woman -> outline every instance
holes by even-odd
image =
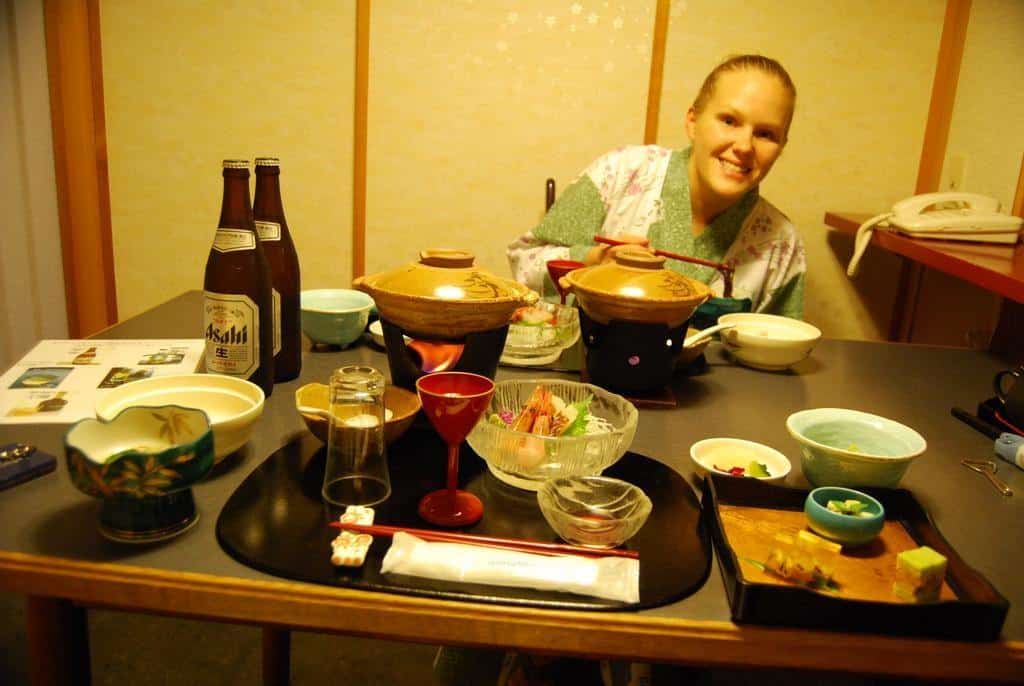
[[[551,259],[575,259],[591,265],[608,259],[621,247],[594,246],[593,238],[596,234],[727,264],[735,268],[733,298],[750,298],[754,311],[801,318],[806,262],[802,243],[791,221],[758,194],[758,188],[785,147],[795,104],[795,86],[779,62],[759,55],[740,55],[723,61],[707,77],[686,116],[686,131],[692,147],[679,152],[651,145],[620,148],[599,158],[567,189],[536,228],[509,246],[508,255],[514,277],[538,291],[553,292],[544,264]],[[710,268],[669,259],[667,267],[709,284],[716,296],[722,296],[722,275]]]

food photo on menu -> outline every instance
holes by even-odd
[[[153,375],[153,370],[128,367],[113,367],[99,384],[98,388],[103,389],[114,388],[129,382],[148,378]]]
[[[12,389],[24,389],[57,388],[73,369],[68,367],[34,367],[25,371],[8,387]]]

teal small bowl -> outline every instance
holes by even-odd
[[[866,544],[875,538],[882,530],[885,519],[885,509],[879,501],[868,494],[852,489],[841,487],[820,487],[811,491],[806,498],[804,508],[811,529],[824,537],[845,545],[854,546]],[[871,516],[848,515],[834,512],[828,509],[827,505],[830,500],[857,500],[867,505],[865,512],[869,512]]]
[[[374,302],[370,296],[360,291],[348,289],[318,289],[302,291],[300,297],[301,319],[302,329],[312,342],[347,347],[358,339],[366,328]]]
[[[913,429],[890,419],[861,411],[838,408],[815,408],[794,413],[786,419],[787,430],[800,446],[802,456],[801,467],[804,475],[813,486],[878,487],[896,487],[913,461],[924,452],[927,446],[925,439]]]

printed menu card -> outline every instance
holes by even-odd
[[[104,393],[125,383],[151,377],[195,372],[203,358],[205,339],[155,340],[43,340],[0,377],[0,423],[69,423],[93,416],[95,403]]]

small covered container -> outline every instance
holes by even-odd
[[[642,251],[626,251],[616,253],[614,261],[573,271],[560,278],[560,285],[574,293],[580,306],[591,319],[602,324],[617,321],[647,324],[662,324],[670,328],[679,327],[689,319],[696,308],[711,296],[710,288],[702,283],[664,267],[665,258]]]
[[[369,294],[377,304],[381,318],[398,326],[408,335],[416,338],[458,340],[470,334],[498,329],[507,325],[513,312],[519,307],[532,304],[539,299],[538,294],[516,281],[495,276],[475,266],[473,254],[466,251],[436,249],[422,251],[418,262],[354,280],[353,287]]]

